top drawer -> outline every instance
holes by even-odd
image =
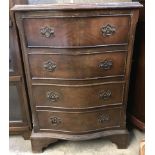
[[[97,16],[95,17],[75,17],[77,18],[69,17],[62,17],[64,18],[56,17],[38,17],[24,18],[23,21],[24,26],[24,30],[26,37],[27,46],[30,47],[63,47],[61,48],[70,47],[80,47],[78,46],[88,47],[104,45],[123,44],[127,44],[128,42],[128,35],[130,23],[130,19],[129,16]]]

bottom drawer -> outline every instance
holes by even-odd
[[[56,131],[68,132],[76,134],[76,133],[89,132],[106,129],[113,128],[117,128],[121,127],[124,122],[125,118],[124,111],[122,108],[113,108],[109,109],[97,110],[91,111],[79,112],[59,111],[37,110],[39,111],[37,111],[39,122],[40,131],[50,132]]]

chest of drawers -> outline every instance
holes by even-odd
[[[83,4],[42,5],[16,6],[13,8],[22,47],[22,52],[26,74],[29,94],[30,98],[33,118],[33,132],[31,136],[32,148],[33,152],[38,152],[51,143],[59,139],[72,140],[85,140],[103,137],[109,137],[109,139],[117,144],[119,148],[125,148],[128,143],[128,133],[126,129],[126,107],[132,52],[132,48],[134,41],[134,34],[138,17],[138,8],[142,6],[136,2],[132,3],[105,3]]]

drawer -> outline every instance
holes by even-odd
[[[75,55],[53,54],[48,55],[50,54],[43,55],[45,54],[38,54],[40,55],[33,54],[29,55],[29,60],[31,77],[35,79],[35,78],[44,79],[44,78],[69,79],[75,80],[82,79],[88,79],[100,77],[113,76],[124,75],[126,61],[126,57],[127,53],[125,52],[106,52],[108,53],[92,54],[85,54]]]
[[[75,109],[80,108],[90,108],[108,105],[117,104],[122,104],[123,100],[124,88],[124,83],[120,82],[113,82],[109,83],[103,83],[79,85],[61,85],[55,84],[43,85],[33,84],[32,88],[33,92],[33,95],[36,106],[41,107],[45,107],[43,106],[63,109],[66,108],[71,108]]]
[[[120,128],[123,123],[125,118],[124,116],[123,109],[119,108],[114,108],[116,109],[107,109],[95,111],[75,112],[58,111],[38,110],[37,112],[39,123],[40,132],[41,131],[50,132],[56,131],[60,131],[64,132],[73,133],[91,132],[99,130],[103,130],[113,128]]]
[[[130,17],[128,16],[114,16],[110,17],[106,16],[97,16],[95,17],[90,17],[86,18],[78,17],[74,18],[70,17],[63,17],[65,18],[57,17],[51,17],[45,18],[47,17],[38,18],[32,17],[23,19],[24,30],[26,37],[25,36],[28,47],[62,47],[95,46],[101,45],[120,44],[127,44],[128,42],[128,35],[130,24]]]

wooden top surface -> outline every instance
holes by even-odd
[[[135,8],[139,8],[144,6],[142,5],[138,2],[111,2],[109,3],[105,2],[103,3],[65,3],[59,4],[61,3],[57,4],[59,3],[51,4],[45,4],[29,5],[16,5],[10,10],[17,11],[23,11],[40,10],[78,10],[101,9],[112,9]]]

